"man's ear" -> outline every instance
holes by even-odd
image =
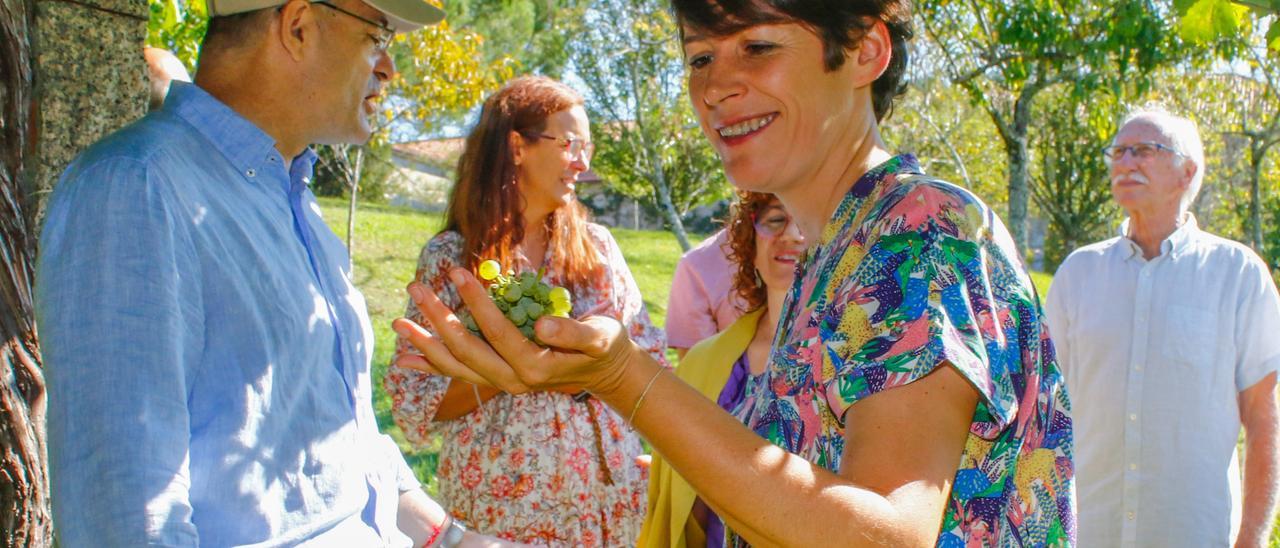
[[[273,38],[277,40],[294,61],[301,61],[307,42],[318,40],[318,22],[316,18],[316,10],[311,3],[305,0],[291,0],[279,8],[279,27],[272,26],[274,33]]]
[[[525,153],[525,140],[521,134],[513,130],[509,132],[509,147],[512,151],[513,161],[516,166],[520,166],[522,164]]]
[[[877,18],[861,39],[854,50],[850,51],[850,57],[853,62],[853,74],[855,86],[860,87],[869,86],[881,76],[887,68],[892,58],[892,40],[886,25],[883,21]]]

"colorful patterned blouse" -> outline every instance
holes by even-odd
[[[1071,409],[1035,291],[1006,229],[989,208],[965,189],[922,175],[914,157],[898,156],[862,176],[838,205],[818,244],[805,256],[785,303],[769,368],[735,413],[759,435],[831,471],[840,470],[846,410],[864,398],[920,379],[945,362],[953,364],[981,393],[958,467],[937,542],[938,546],[1058,546],[1075,544]]]
[[[564,392],[536,392],[517,396],[499,394],[465,416],[448,422],[432,421],[450,382],[449,378],[391,366],[383,382],[392,400],[394,417],[410,441],[420,446],[431,445],[433,436],[442,436],[437,474],[442,502],[454,516],[483,533],[530,544],[557,546],[632,546],[637,539],[646,507],[647,473],[633,462],[642,452],[639,438],[619,416],[595,398],[580,403]],[[634,341],[664,363],[665,336],[649,320],[639,290],[614,239],[605,228],[590,223],[588,231],[605,262],[605,272],[592,286],[575,294],[572,316],[608,315],[621,321]],[[454,307],[461,302],[445,274],[460,264],[463,240],[457,232],[444,232],[431,239],[421,253],[417,280],[432,287],[446,305]],[[560,271],[550,268],[544,280],[550,284],[563,285]],[[410,301],[405,317],[423,323],[422,316]],[[397,345],[397,356],[411,349],[402,338]],[[515,270],[531,270],[526,263]]]

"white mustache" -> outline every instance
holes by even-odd
[[[1149,181],[1143,173],[1138,173],[1134,173],[1112,176],[1111,181],[1112,185],[1115,185],[1124,180],[1130,180],[1145,185],[1149,185]]]

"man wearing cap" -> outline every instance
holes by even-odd
[[[49,204],[38,268],[37,316],[48,376],[50,474],[57,531],[64,546],[316,545],[341,547],[455,545],[466,537],[423,492],[392,441],[378,432],[371,401],[370,364],[373,340],[364,300],[351,281],[347,252],[321,219],[308,184],[316,157],[310,143],[359,143],[369,139],[376,101],[396,69],[385,48],[393,34],[439,21],[444,13],[420,0],[208,0],[211,18],[194,85],[175,81],[162,108],[89,148],[68,167]]]

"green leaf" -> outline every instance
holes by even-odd
[[[1180,15],[1185,16],[1190,8],[1198,2],[1198,0],[1174,0],[1174,5],[1176,12]]]
[[[1280,51],[1280,16],[1271,22],[1269,29],[1266,35],[1266,42],[1271,50],[1276,51]]]
[[[1204,44],[1225,36],[1240,34],[1248,25],[1248,8],[1234,3],[1229,0],[1197,0],[1189,7],[1179,23],[1179,33],[1182,38],[1195,44]]]

